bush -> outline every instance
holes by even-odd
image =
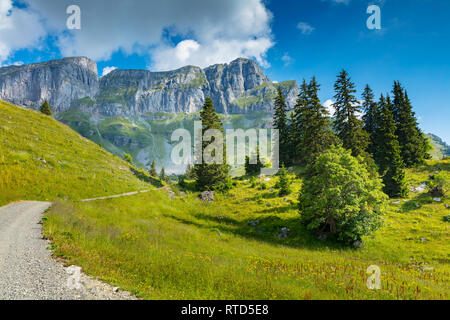
[[[450,222],[450,215],[447,215],[443,217],[443,220],[446,222]]]
[[[133,160],[132,156],[130,154],[126,153],[126,155],[125,153],[123,157],[124,159],[124,160],[131,164],[132,164]]]
[[[299,198],[299,206],[302,223],[313,232],[329,234],[339,240],[347,243],[361,239],[362,236],[367,235],[379,228],[382,222],[382,215],[385,209],[388,197],[383,193],[381,180],[377,177],[372,178],[364,163],[362,158],[354,158],[349,151],[339,146],[330,149],[318,157],[315,163],[308,167]]]
[[[429,185],[429,190],[430,194],[434,197],[444,197],[447,193],[449,189],[449,182],[450,178],[446,172],[441,172],[435,175],[434,175],[432,180]]]

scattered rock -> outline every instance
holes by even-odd
[[[432,199],[437,202],[441,202],[441,198],[436,197],[434,198]]]
[[[266,178],[266,179],[263,180],[267,182],[271,181],[271,179],[270,178]]]
[[[286,202],[288,201],[288,198],[284,198],[283,201]]]
[[[420,241],[423,242],[427,242],[430,241],[426,238],[420,238]]]
[[[450,209],[450,206],[447,204],[445,204],[444,207],[448,209],[449,207]]]
[[[250,221],[249,224],[251,226],[255,226],[259,224],[259,220],[254,220],[256,221]]]
[[[264,228],[261,228],[256,230],[258,233],[261,233],[265,231],[265,229]]]
[[[278,238],[287,238],[288,236],[289,231],[291,230],[285,227],[284,227],[282,228],[281,229],[279,235],[278,233]]]
[[[205,191],[200,194],[201,201],[202,200],[204,202],[213,202],[214,200],[214,192],[212,191]]]
[[[118,287],[113,287],[112,291],[115,293],[117,293],[118,292],[120,288]]]
[[[393,201],[394,204],[400,204],[400,201]]]
[[[415,206],[416,208],[420,208],[420,205],[416,203]]]
[[[294,171],[293,167],[289,167],[288,170],[288,171],[292,173],[293,171],[294,173]]]
[[[353,246],[356,248],[361,248],[361,247],[363,243],[361,240],[357,240],[353,242]]]
[[[422,269],[420,270],[425,271],[431,271],[435,269],[432,267],[424,266],[420,268]]]
[[[318,236],[318,240],[323,241],[325,241],[327,239],[327,235],[325,234],[319,234]]]
[[[173,191],[169,191],[168,196],[170,199],[176,199],[175,193]]]
[[[425,192],[427,185],[424,183],[422,183],[422,184],[415,188],[413,186],[412,191],[417,193],[421,193]]]

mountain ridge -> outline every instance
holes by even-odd
[[[11,66],[0,68],[0,99],[21,106],[36,109],[47,99],[56,113],[64,112],[72,108],[79,108],[86,112],[109,116],[134,116],[146,113],[162,112],[173,113],[191,113],[199,111],[206,97],[212,98],[219,113],[235,113],[270,112],[277,88],[280,87],[285,95],[289,109],[294,106],[298,92],[298,87],[295,79],[277,84],[272,82],[263,72],[256,62],[250,59],[238,58],[226,64],[216,64],[203,69],[195,66],[186,66],[170,71],[155,72],[147,70],[133,69],[116,69],[102,77],[98,77],[98,70],[95,62],[86,57],[71,57],[21,66]]]

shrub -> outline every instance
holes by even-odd
[[[335,237],[338,241],[348,242],[360,240],[362,236],[367,235],[379,228],[382,222],[382,218],[388,198],[382,191],[382,183],[378,177],[372,178],[362,159],[353,157],[349,151],[339,146],[331,148],[317,158],[316,162],[308,167],[299,198],[299,206],[302,222],[309,230],[319,233],[326,233]]]
[[[132,164],[133,160],[132,156],[130,154],[126,153],[126,155],[125,153],[123,157],[124,159],[124,160],[131,164]]]
[[[50,106],[48,102],[49,101],[45,101],[41,107],[40,110],[40,112],[46,115],[50,116],[52,115],[52,111]]]
[[[447,193],[449,189],[449,182],[450,178],[446,172],[441,172],[435,175],[434,175],[432,180],[429,185],[429,191],[432,196],[437,197],[444,197]]]

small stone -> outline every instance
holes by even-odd
[[[432,199],[437,202],[441,202],[441,198],[436,197],[434,198]]]
[[[288,198],[284,198],[283,201],[286,202],[288,201]]]
[[[420,205],[419,204],[415,204],[416,208],[420,208]]]
[[[361,247],[363,243],[361,240],[356,240],[355,242],[354,240],[353,246],[356,248],[361,248]]]
[[[213,202],[214,200],[214,192],[212,191],[205,191],[200,194],[201,201],[202,200],[204,202]]]
[[[431,267],[424,266],[420,268],[422,269],[420,270],[425,271],[431,271],[435,268]]]
[[[118,292],[120,288],[118,287],[113,287],[113,289],[112,289],[114,293],[117,293]]]
[[[278,233],[278,238],[287,238],[288,236],[289,231],[291,230],[285,227],[284,227],[282,228],[281,229],[279,235]]]
[[[421,240],[420,238],[421,242],[426,242],[430,241],[426,238],[421,238]]]
[[[447,204],[445,204],[444,207],[448,209],[450,206]]]
[[[396,204],[400,204],[400,201],[395,201],[392,203]]]
[[[323,241],[325,241],[327,239],[327,235],[325,234],[319,234],[318,239],[318,240]]]

